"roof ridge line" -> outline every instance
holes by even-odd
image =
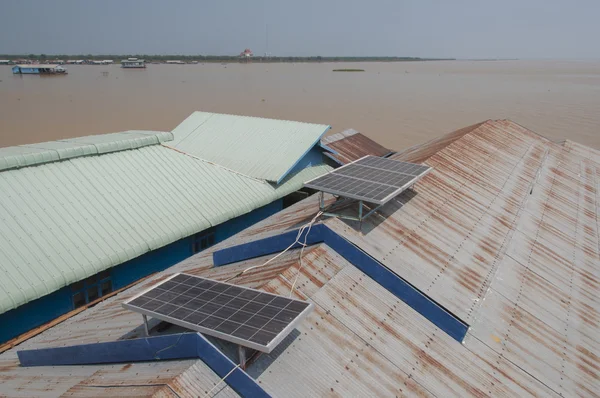
[[[189,153],[168,145],[161,143],[160,145],[164,147],[174,151],[190,157],[196,160],[212,165],[227,171],[246,178],[265,184],[269,183],[265,180],[257,179],[257,178],[249,176],[239,172],[218,164],[196,156]]]
[[[173,134],[169,132],[140,130],[129,130],[126,131],[76,137],[36,143],[16,145],[0,148],[0,172],[62,161],[91,156],[96,156],[137,149],[144,147],[161,144],[164,142],[173,140]],[[110,137],[115,137],[103,142],[101,137]]]
[[[556,143],[556,142],[542,134],[536,131],[524,126],[517,122],[511,119],[507,118],[503,119],[493,120],[490,121],[503,121],[507,122],[512,123],[529,132],[547,141],[552,143]]]

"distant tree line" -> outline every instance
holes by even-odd
[[[21,59],[35,60],[40,62],[57,59],[64,60],[72,59],[75,60],[81,59],[86,60],[100,60],[111,59],[118,63],[120,60],[134,57],[144,59],[148,62],[163,62],[167,60],[180,60],[186,62],[192,61],[205,62],[231,62],[248,61],[249,58],[241,58],[240,56],[206,55],[176,55],[120,54],[77,54],[79,55],[67,54],[0,54],[0,59],[6,59],[10,60]],[[375,56],[357,57],[331,56],[310,56],[306,57],[292,56],[283,57],[277,56],[254,56],[249,59],[255,62],[363,62],[367,61],[382,62],[422,61],[443,60],[453,60],[451,59],[422,58],[414,57]]]

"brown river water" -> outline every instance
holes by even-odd
[[[10,66],[0,66],[0,147],[133,129],[170,130],[195,110],[248,115],[329,124],[334,132],[354,128],[388,147],[398,150],[487,119],[509,118],[551,139],[558,140],[567,138],[600,149],[600,61],[438,61],[430,62],[375,63],[247,64],[150,65],[144,70],[125,70],[116,65],[65,66],[70,74],[63,76],[12,75]],[[363,68],[365,72],[331,72],[336,68]]]

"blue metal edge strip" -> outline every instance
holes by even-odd
[[[468,330],[468,325],[449,311],[441,306],[417,288],[390,270],[378,261],[349,241],[327,228],[325,238],[325,243],[348,261],[409,306],[457,341],[462,342]]]
[[[318,146],[335,155],[339,155],[339,152],[337,151],[325,144],[320,140],[319,139]]]
[[[220,266],[259,257],[277,252],[282,251],[289,246],[295,241],[298,234],[298,230],[294,230],[289,232],[247,243],[219,250],[213,253],[213,265]],[[322,224],[313,225],[307,239],[307,244],[312,245],[323,242],[323,235],[322,231],[327,227]],[[303,242],[308,231],[306,229],[298,241]],[[299,243],[292,247],[292,249],[302,247]]]
[[[342,166],[344,165],[345,164],[333,156],[333,154],[329,153],[324,153],[324,155],[341,166]]]
[[[224,379],[230,387],[242,397],[260,397],[269,398],[270,396],[258,383],[243,370],[239,368],[232,371],[237,365],[234,363],[209,341],[199,333],[197,333],[197,356],[215,372],[219,377],[224,378],[229,372],[233,372]]]
[[[118,363],[199,358],[216,374],[223,379],[230,371],[232,373],[223,380],[242,397],[270,397],[255,380],[244,371],[238,368],[232,371],[236,366],[233,362],[203,336],[198,333],[183,333],[178,334],[91,344],[78,345],[65,347],[48,348],[18,351],[17,355],[22,366],[86,365],[93,364]]]
[[[440,305],[407,281],[391,271],[381,263],[355,245],[333,231],[323,224],[318,224],[313,226],[307,240],[307,244],[325,243],[352,264],[423,316],[458,342],[462,342],[468,330],[469,325]],[[215,266],[220,266],[283,251],[295,241],[299,230],[295,230],[282,234],[219,250],[213,253],[213,262]],[[299,241],[304,242],[304,233]],[[294,248],[301,247],[297,243]]]

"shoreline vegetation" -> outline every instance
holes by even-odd
[[[120,63],[121,59],[134,58],[143,59],[148,63],[162,63],[168,60],[179,60],[185,63],[193,62],[206,63],[228,63],[251,62],[274,63],[300,62],[309,63],[332,62],[400,62],[423,61],[445,61],[456,60],[453,58],[429,58],[407,57],[381,56],[351,57],[325,56],[310,56],[306,57],[294,56],[262,56],[244,57],[236,56],[200,55],[160,55],[138,54],[104,54],[98,55],[84,54],[0,54],[0,59],[26,61],[24,60],[40,62],[54,60],[105,60],[107,59],[114,60],[114,63]]]

